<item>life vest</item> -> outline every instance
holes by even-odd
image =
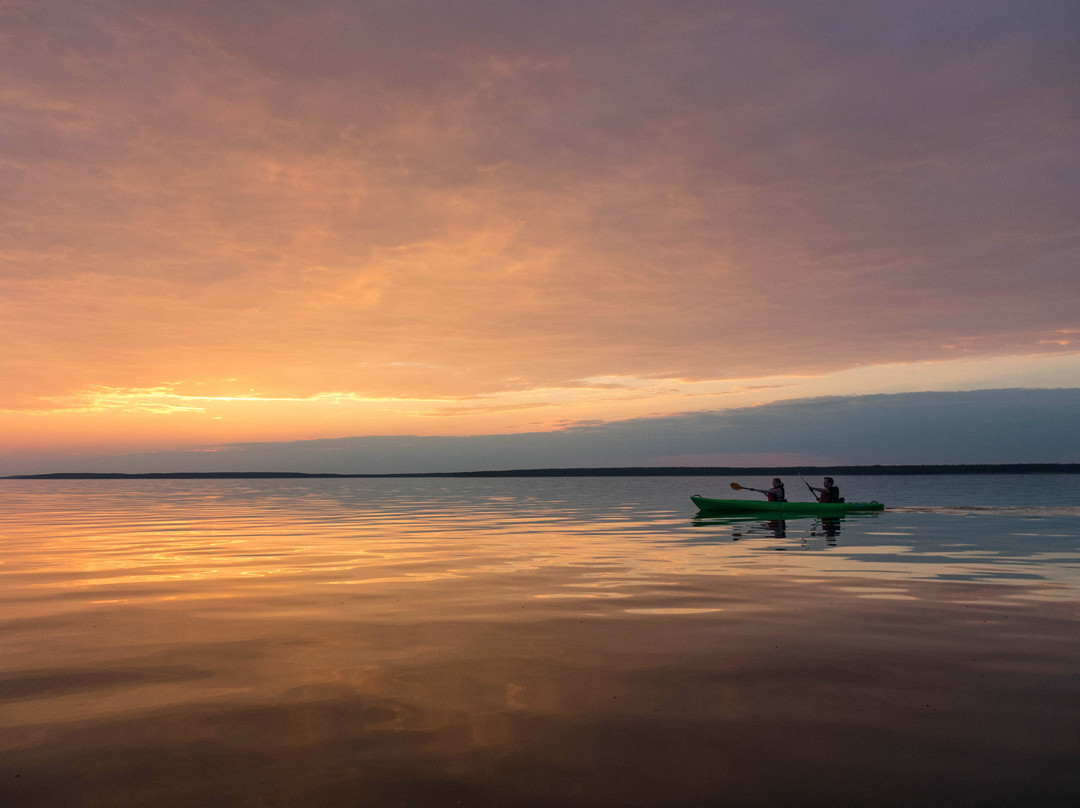
[[[767,501],[772,502],[786,502],[786,499],[783,485],[779,486],[780,492],[779,494],[771,493],[772,492],[767,493]]]
[[[824,503],[832,503],[841,502],[845,501],[840,496],[840,492],[838,486],[833,485],[827,489],[823,489],[819,502]]]

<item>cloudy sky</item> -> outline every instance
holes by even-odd
[[[535,436],[555,465],[609,465],[618,454],[597,445],[590,456],[554,450],[588,431],[644,430],[659,441],[641,463],[699,454],[713,461],[777,457],[838,462],[936,451],[889,427],[889,402],[914,392],[1080,387],[1080,105],[1080,7],[1072,0],[779,0],[513,2],[373,0],[0,0],[0,473],[117,465],[114,459],[259,444],[286,450],[312,441],[415,435],[473,448],[438,461],[486,468],[483,436]],[[709,432],[698,452],[659,440],[693,421],[773,414],[776,435],[816,398],[853,396],[881,427],[858,446],[756,443]],[[922,419],[964,400],[967,422],[982,423],[987,396],[918,399]],[[1052,440],[1029,455],[1079,461],[1076,448]],[[977,460],[979,440],[953,461]],[[409,459],[429,471],[434,455]]]

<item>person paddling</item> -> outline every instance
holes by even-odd
[[[765,494],[769,502],[787,502],[783,483],[779,478],[772,479],[772,487],[766,490],[753,488],[744,486],[738,486],[742,490],[749,490]]]
[[[819,503],[841,503],[845,501],[840,495],[840,489],[834,483],[833,477],[823,477],[823,487],[815,487],[807,484],[812,492],[821,492],[815,495]]]

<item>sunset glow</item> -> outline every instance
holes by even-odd
[[[1072,38],[1076,10],[1064,3],[583,3],[261,3],[156,3],[1,0],[0,16],[0,473],[20,473],[41,452],[61,471],[63,454],[208,451],[225,444],[402,435],[459,437],[557,431],[581,425],[711,412],[822,396],[1080,386],[1076,99],[1080,84]]]

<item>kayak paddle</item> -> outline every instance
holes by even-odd
[[[734,490],[742,490],[743,487],[739,484],[735,482],[731,482],[730,487]]]
[[[820,502],[820,499],[813,489],[805,479],[801,473],[798,473],[800,477],[806,485],[810,491],[815,500],[816,501]]]

